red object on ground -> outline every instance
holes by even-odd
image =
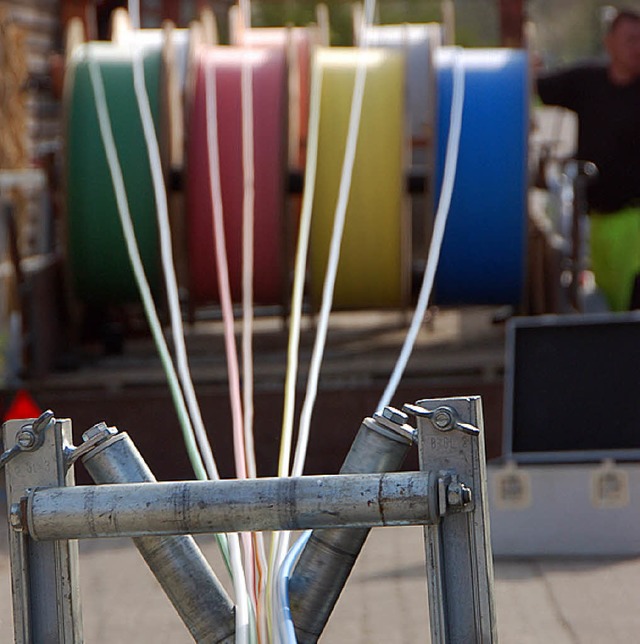
[[[22,389],[17,392],[6,413],[3,419],[3,422],[16,419],[27,419],[39,417],[42,412],[30,394],[26,390]]]

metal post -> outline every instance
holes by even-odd
[[[195,640],[200,643],[215,644],[225,643],[230,644],[234,641],[235,625],[234,606],[193,538],[186,535],[163,537],[147,536],[133,539],[134,543]],[[82,461],[94,481],[99,484],[115,483],[156,482],[155,478],[128,435],[100,423],[83,434],[84,445],[90,445],[90,449],[82,455]]]
[[[324,629],[370,531],[370,528],[340,529],[314,530],[298,560],[289,584],[290,606],[298,643],[303,644],[316,642]],[[408,416],[402,412],[388,407],[382,413],[364,419],[340,471],[341,474],[396,471],[402,464],[410,447],[414,443],[415,429],[407,424]]]
[[[406,405],[404,409],[418,417],[420,465],[423,471],[428,468],[439,473],[439,502],[442,518],[438,524],[425,526],[425,540],[430,609],[431,639],[434,644],[485,644],[497,641],[493,589],[493,567],[489,534],[486,482],[486,470],[481,401],[479,397],[467,397],[435,400],[421,400],[415,405]]]
[[[569,288],[569,300],[574,311],[583,312],[584,305],[580,282],[582,272],[585,268],[584,246],[584,232],[585,220],[588,213],[587,188],[589,183],[598,173],[596,166],[592,162],[573,161],[573,201],[571,235],[571,280]]]
[[[366,527],[433,523],[439,519],[436,494],[437,482],[429,472],[316,476],[233,480],[127,484],[90,486],[78,486],[71,488],[38,488],[31,491],[12,521],[36,539],[85,538],[120,536],[138,536],[277,530],[294,530],[333,527]]]
[[[77,542],[66,540],[36,542],[28,534],[10,529],[9,541],[10,547],[13,603],[14,639],[17,644],[47,643],[56,644],[80,644],[82,640],[82,626],[79,591]],[[56,486],[61,489],[74,483],[73,470],[66,465],[65,452],[71,445],[71,422],[67,420],[55,420],[50,412],[37,420],[9,421],[3,425],[3,437],[6,450],[1,460],[5,470],[9,515],[14,517],[28,488],[36,486]]]

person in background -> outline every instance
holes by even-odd
[[[538,95],[543,103],[567,108],[578,114],[578,141],[576,158],[581,161],[591,161],[597,166],[598,174],[586,188],[590,221],[591,260],[596,282],[607,298],[611,310],[618,311],[640,307],[637,288],[634,297],[634,285],[640,273],[640,13],[622,9],[611,22],[604,41],[608,59],[606,63],[588,63],[549,74],[539,74],[537,80]]]

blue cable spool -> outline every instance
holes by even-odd
[[[452,94],[454,56],[460,56],[465,72],[465,94],[459,155],[454,189],[435,282],[435,301],[441,305],[479,304],[488,305],[520,304],[524,290],[526,251],[527,145],[529,119],[528,110],[529,95],[528,58],[525,50],[440,48],[436,53],[437,87],[438,91],[437,130],[436,195],[440,192],[444,167]]]

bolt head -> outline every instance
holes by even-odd
[[[408,415],[401,411],[393,407],[387,406],[382,409],[382,416],[387,419],[399,425],[402,425],[408,422]]]
[[[438,429],[445,430],[451,428],[455,422],[452,414],[449,410],[445,408],[437,409],[432,418],[434,424]]]
[[[18,433],[17,438],[17,443],[24,449],[28,449],[34,446],[36,442],[36,436],[31,430],[27,429],[23,429]]]

